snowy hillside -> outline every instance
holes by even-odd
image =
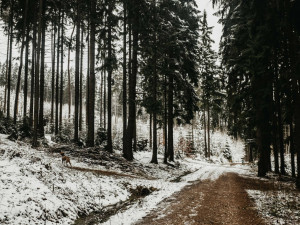
[[[72,224],[78,218],[96,211],[107,210],[111,206],[137,198],[135,191],[142,187],[152,193],[141,202],[137,203],[132,202],[129,211],[125,211],[123,217],[128,219],[128,224],[142,217],[162,200],[185,186],[191,181],[199,179],[216,179],[223,173],[224,169],[213,170],[214,165],[189,158],[180,159],[173,165],[162,164],[162,155],[159,155],[160,164],[154,165],[149,163],[152,153],[148,151],[136,153],[133,165],[127,165],[118,152],[113,156],[118,160],[105,162],[99,159],[98,164],[94,161],[88,162],[79,157],[71,158],[72,168],[63,166],[59,153],[52,152],[47,149],[33,149],[28,145],[22,142],[13,142],[8,140],[6,135],[0,135],[0,151],[1,155],[0,166],[1,177],[0,182],[0,218],[1,224],[32,224],[47,220],[47,224]],[[132,210],[136,211],[135,216],[129,218],[125,215]],[[118,217],[113,217],[111,221],[117,221]],[[112,174],[106,173],[116,171]]]

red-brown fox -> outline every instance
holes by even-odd
[[[70,160],[70,158],[64,155],[66,154],[64,152],[60,152],[60,153],[62,157],[62,162],[64,165],[64,161],[66,166],[68,165],[69,162],[70,166],[72,166]]]

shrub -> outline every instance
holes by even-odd
[[[137,143],[137,151],[143,151],[148,150],[146,148],[148,143],[148,139],[141,139],[143,140],[138,140]]]
[[[102,145],[105,140],[106,142],[108,138],[107,137],[107,132],[104,128],[100,128],[97,130],[95,144],[98,146]]]
[[[230,147],[228,143],[227,142],[225,148],[222,153],[224,157],[225,158],[230,161],[232,161],[232,157]]]

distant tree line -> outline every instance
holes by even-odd
[[[123,124],[123,155],[128,160],[133,160],[133,152],[136,148],[136,131],[137,109],[143,107],[149,115],[150,121],[151,145],[153,149],[152,163],[157,163],[157,130],[162,127],[164,132],[165,154],[164,161],[174,161],[174,149],[173,130],[174,124],[190,123],[199,108],[206,112],[208,118],[204,120],[209,131],[211,121],[221,117],[214,109],[219,108],[217,89],[221,87],[215,78],[220,71],[216,65],[216,53],[212,51],[211,29],[207,25],[206,14],[201,15],[197,8],[195,1],[187,0],[125,0],[121,1],[111,0],[98,1],[68,0],[64,1],[54,0],[1,0],[1,18],[5,25],[5,33],[7,37],[6,61],[2,79],[5,86],[4,103],[1,109],[15,124],[21,122],[30,126],[33,132],[32,145],[39,146],[39,137],[44,137],[45,114],[44,107],[45,100],[51,101],[50,123],[53,124],[52,132],[59,136],[63,128],[63,104],[68,103],[68,118],[73,124],[73,141],[78,144],[83,141],[90,147],[95,145],[95,126],[96,108],[100,113],[100,127],[105,130],[107,137],[106,151],[112,152],[112,110],[113,106],[112,97],[118,81],[121,92]],[[19,47],[18,72],[13,72],[12,48],[17,43]],[[23,91],[23,108],[22,121],[18,121],[20,95]],[[50,42],[51,63],[45,61],[46,45]],[[87,139],[83,140],[80,132],[87,126]],[[75,51],[75,60],[71,62],[71,55]],[[11,89],[15,90],[15,96],[11,96]],[[210,151],[205,149],[207,157]],[[12,103],[14,110],[10,111]],[[95,84],[100,84],[99,89]],[[87,112],[83,112],[85,106]]]

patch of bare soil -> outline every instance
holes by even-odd
[[[170,198],[165,200],[159,207],[159,208],[152,212],[137,223],[138,224],[168,224],[172,225],[193,224],[199,224],[208,225],[212,224],[217,225],[221,224],[232,225],[261,225],[268,224],[259,215],[257,210],[255,208],[254,203],[249,197],[246,191],[247,189],[266,190],[271,190],[276,189],[276,185],[270,182],[246,177],[241,177],[234,173],[227,173],[215,181],[204,181],[198,182],[184,188],[182,191],[175,194]]]

